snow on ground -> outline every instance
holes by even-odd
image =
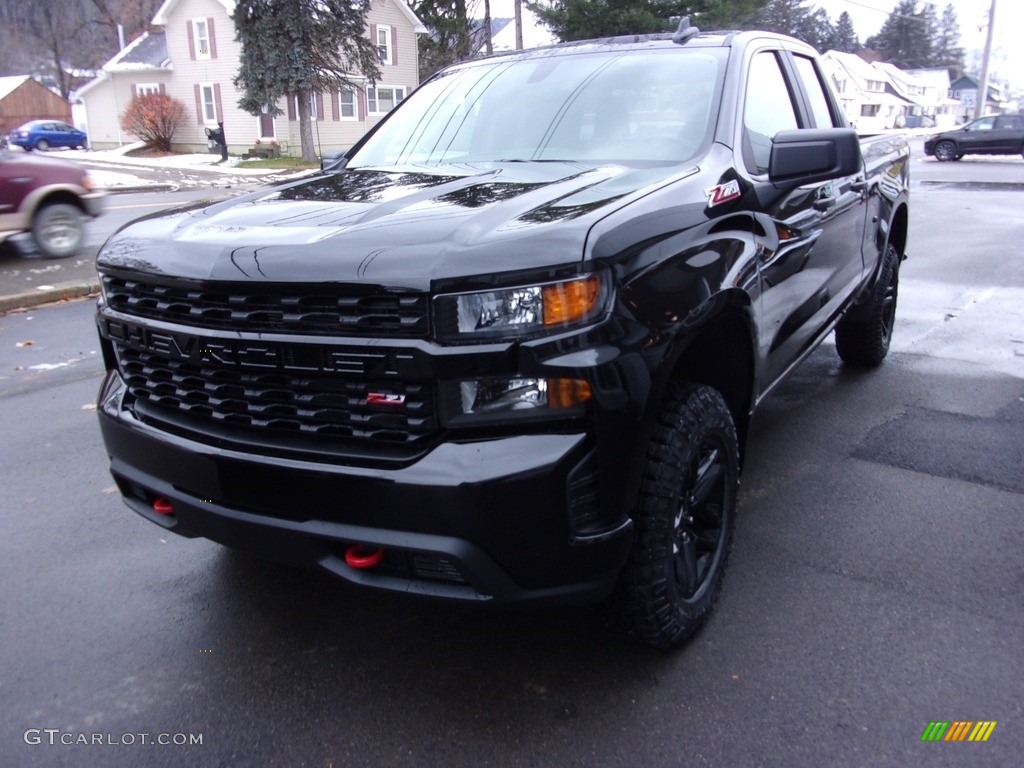
[[[126,153],[144,147],[144,143],[140,142],[109,150],[90,150],[74,153],[93,162],[105,162],[154,168],[196,169],[238,175],[266,175],[268,171],[264,168],[246,168],[244,162],[239,157],[229,157],[225,163],[220,164],[220,155],[207,153],[197,154],[174,154],[163,157],[146,156],[142,157],[126,156]]]
[[[160,184],[160,182],[144,179],[128,174],[113,171],[90,169],[88,172],[89,178],[99,187],[106,189],[124,187],[142,187]]]

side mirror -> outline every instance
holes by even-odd
[[[860,171],[862,164],[860,141],[856,132],[848,128],[782,130],[774,137],[769,163],[769,181],[778,188],[793,188],[804,185],[854,175]]]

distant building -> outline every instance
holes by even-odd
[[[28,75],[0,77],[0,134],[7,134],[28,121],[39,119],[56,120],[70,123],[72,119],[71,105],[59,95],[50,90]]]
[[[241,95],[232,82],[238,72],[240,51],[231,17],[236,0],[165,0],[152,20],[155,31],[142,35],[104,65],[99,76],[77,92],[86,107],[91,146],[106,149],[138,140],[120,127],[121,117],[134,94],[167,93],[186,105],[187,118],[174,137],[174,148],[180,151],[207,151],[206,129],[223,123],[230,153],[241,154],[257,146],[280,148],[281,153],[297,155],[300,147],[297,97],[284,97],[276,105],[284,114],[254,116],[236,106]],[[361,74],[351,74],[358,87],[313,94],[310,104],[320,151],[348,148],[419,85],[417,36],[427,30],[403,0],[374,0],[367,15],[366,33],[376,46],[380,57],[380,80],[372,86]]]
[[[822,63],[849,123],[861,133],[871,133],[896,127],[911,102],[899,96],[887,73],[865,61],[857,55],[830,50],[823,55]]]
[[[980,80],[977,76],[965,74],[951,83],[950,88],[950,96],[959,103],[958,116],[958,122],[964,122],[975,117],[978,100],[978,92],[980,88]],[[987,96],[985,108],[981,114],[1001,114],[1009,110],[1010,105],[1005,94],[1005,89],[1000,85],[989,81],[987,91]]]
[[[893,65],[882,62],[874,62],[872,66],[880,69],[888,75],[888,86],[894,94],[906,100],[909,104],[904,108],[902,124],[897,118],[898,127],[916,128],[921,127],[935,127],[943,130],[953,127],[956,121],[958,102],[949,97],[950,84],[948,70],[944,68],[933,69],[903,70]]]

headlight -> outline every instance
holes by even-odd
[[[591,321],[600,315],[606,305],[607,293],[604,278],[596,274],[558,282],[470,293],[441,295],[435,299],[435,324],[438,338],[448,341],[519,338],[558,330]]]

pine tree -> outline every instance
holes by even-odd
[[[551,31],[562,41],[578,40],[619,35],[675,31],[678,17],[690,15],[691,23],[704,30],[749,26],[767,0],[554,0],[550,3],[526,2],[528,6]]]
[[[468,16],[466,0],[420,0],[410,3],[412,9],[427,28],[431,30],[431,34],[418,36],[420,72],[420,79],[424,80],[438,70],[448,65],[467,58],[473,54],[473,44]]]
[[[770,0],[759,15],[756,26],[764,30],[792,36],[796,36],[801,27],[805,22],[808,11],[804,6],[805,0]]]
[[[835,30],[827,13],[824,9],[819,7],[806,14],[804,18],[798,27],[794,36],[806,42],[820,52],[827,50],[831,47],[831,43],[835,36]]]
[[[927,19],[925,11],[915,12],[916,0],[899,0],[878,34],[868,40],[865,45],[879,52],[884,60],[903,69],[927,67],[931,61],[931,40],[929,36]]]
[[[960,30],[956,12],[952,4],[947,4],[938,25],[936,35],[933,39],[932,65],[938,67],[948,67],[951,77],[956,76],[964,70],[964,50],[960,46]]]
[[[380,75],[377,51],[367,36],[365,18],[371,0],[243,0],[237,6],[232,16],[241,50],[239,71],[233,83],[244,92],[238,106],[256,116],[265,108],[275,115],[283,113],[276,103],[283,96],[296,97],[303,159],[312,163],[316,158],[312,129],[310,99],[314,94],[336,90],[344,86],[360,88],[354,78],[361,74],[374,84]]]
[[[848,53],[855,53],[861,49],[861,45],[853,25],[852,19],[848,12],[844,11],[840,15],[836,24],[833,37],[830,48],[837,51]]]

